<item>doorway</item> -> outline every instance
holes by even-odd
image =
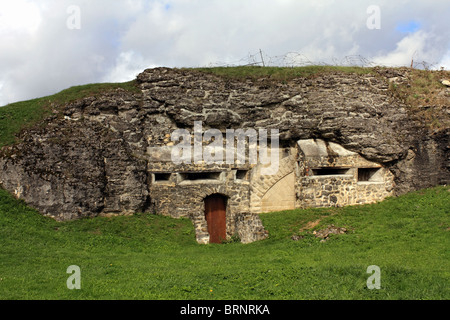
[[[210,243],[222,243],[222,241],[226,240],[226,217],[227,197],[218,194],[214,194],[204,199],[205,207],[205,216],[208,228],[208,232],[210,236]]]

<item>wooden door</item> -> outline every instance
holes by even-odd
[[[213,195],[205,198],[205,215],[207,223],[209,235],[210,235],[210,243],[220,243],[224,240],[226,240],[226,212],[227,198],[223,196],[219,195]]]

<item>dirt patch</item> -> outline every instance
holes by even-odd
[[[333,234],[344,234],[348,232],[347,228],[339,227],[333,226],[335,225],[331,225],[327,227],[327,228],[312,232],[317,238],[321,238],[323,239],[320,241],[324,241],[328,240],[330,235]]]
[[[339,213],[341,211],[337,210],[334,210],[334,208],[330,208],[330,210],[328,211],[332,212],[328,215],[324,215],[322,216],[318,219],[314,221],[310,221],[303,227],[299,229],[299,232],[304,232],[312,229],[319,225],[320,222],[325,218],[331,217]]]
[[[330,225],[324,229],[317,230],[309,233],[314,235],[317,238],[322,238],[321,242],[324,242],[328,240],[330,235],[333,234],[344,234],[348,232],[348,229],[343,227],[338,227],[332,224],[333,225]],[[312,222],[309,222],[306,226],[299,230],[300,232],[304,232],[306,230],[311,229],[318,225],[320,223],[320,219]],[[292,240],[297,241],[302,239],[305,237],[302,235],[294,234],[291,238]]]
[[[302,232],[312,229],[318,225],[321,221],[321,219],[319,219],[317,220],[308,222],[305,226],[300,229],[299,228],[299,232]]]

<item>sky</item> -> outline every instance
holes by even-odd
[[[450,69],[450,0],[215,0],[0,0],[0,107],[9,103],[53,94],[72,86],[102,82],[122,82],[132,80],[144,69],[158,67],[201,67],[258,63],[267,65],[298,66],[310,64],[410,66],[412,61],[416,68]]]

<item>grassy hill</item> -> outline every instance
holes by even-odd
[[[391,198],[379,204],[341,208],[299,210],[261,215],[263,222],[270,235],[269,239],[246,245],[235,242],[218,245],[200,245],[196,243],[193,225],[189,220],[180,220],[147,214],[138,214],[128,217],[86,219],[61,223],[42,216],[0,189],[0,299],[232,299],[256,300],[268,299],[450,299],[450,187],[439,187],[413,193],[397,198]],[[368,290],[366,282],[369,276],[366,269],[371,265],[378,265],[381,271],[381,290]],[[322,229],[332,224],[348,229],[346,234],[332,235],[325,243],[315,236],[312,231]],[[66,271],[72,264],[81,268],[81,290],[68,290],[66,284],[69,275]],[[292,241],[292,235],[297,235],[300,240]]]
[[[52,115],[53,111],[66,104],[90,96],[96,96],[106,91],[121,88],[133,92],[139,92],[135,81],[121,83],[107,83],[91,84],[71,87],[51,96],[13,103],[0,108],[0,148],[6,145],[10,145],[16,142],[16,136],[21,130],[35,125],[47,117]]]
[[[135,80],[123,83],[109,83],[91,84],[72,87],[50,96],[14,103],[0,108],[0,147],[12,144],[16,141],[15,136],[23,129],[36,124],[43,119],[51,115],[53,111],[70,102],[89,96],[94,96],[106,91],[121,88],[131,92],[140,92]],[[411,114],[432,129],[441,129],[450,126],[450,115],[447,111],[448,107],[448,97],[442,92],[445,88],[439,81],[443,78],[450,78],[450,71],[430,71],[411,69],[409,71],[410,77],[409,81],[398,85],[392,82],[389,89],[392,95],[403,101],[410,108]],[[286,81],[291,79],[311,77],[326,73],[348,73],[361,75],[376,74],[375,68],[327,66],[284,67],[226,67],[183,69],[213,74],[230,79],[252,79],[265,78],[274,81]]]
[[[197,245],[191,221],[144,214],[125,217],[87,219],[61,223],[42,216],[0,189],[0,299],[450,299],[450,259],[450,191],[448,187],[440,187],[409,194],[373,205],[339,208],[300,210],[261,215],[263,222],[270,235],[269,239],[248,245],[233,242],[220,245]],[[138,92],[137,84],[133,81],[119,84],[95,84],[70,88],[52,96],[16,103],[0,108],[0,147],[16,143],[16,135],[23,129],[37,124],[60,106],[78,99],[118,88]],[[446,127],[438,117],[445,103],[436,98],[441,88],[437,81],[441,74],[424,71],[413,71],[412,85],[392,86],[392,93],[405,101],[433,127]],[[269,76],[273,79],[284,80],[302,76],[310,77],[323,72],[349,72],[361,74],[371,73],[372,69],[319,67],[291,68],[242,68],[195,69],[231,78],[241,78]],[[67,268],[74,264],[81,268],[82,290],[67,290]],[[381,268],[381,290],[368,290],[366,283],[369,276],[366,271],[371,264]],[[347,229],[348,233],[332,236],[324,243],[312,233],[333,224]],[[436,105],[425,110],[419,106],[422,101]]]

